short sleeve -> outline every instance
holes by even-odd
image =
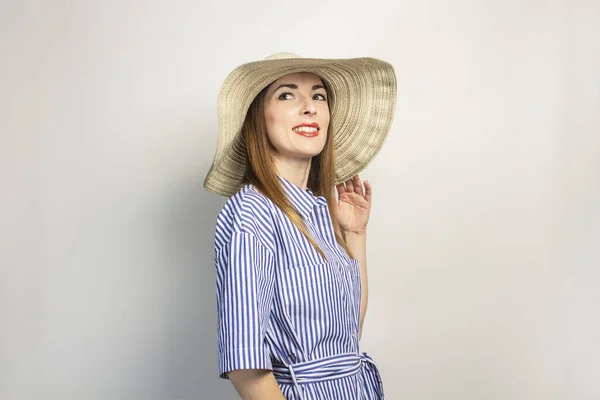
[[[227,372],[238,369],[273,369],[265,340],[271,309],[275,279],[273,255],[252,233],[234,232],[227,243],[215,253],[215,258],[217,277],[217,321],[219,374],[221,378],[227,379]]]

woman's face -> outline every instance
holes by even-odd
[[[285,76],[274,82],[267,90],[264,101],[264,110],[267,133],[271,143],[274,147],[276,160],[284,161],[307,160],[320,153],[323,149],[326,142],[330,117],[327,94],[319,77],[310,73],[298,73]]]

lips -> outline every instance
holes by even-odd
[[[318,135],[319,129],[320,129],[318,124],[316,123],[311,123],[307,124],[302,124],[295,127],[292,130],[296,133],[306,137],[313,137]]]

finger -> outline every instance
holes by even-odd
[[[359,175],[356,175],[353,180],[354,188],[355,193],[359,194],[362,197],[364,197],[363,185],[360,179]]]
[[[372,187],[370,183],[371,182],[366,181],[364,182],[365,190],[365,198],[370,204],[372,197]]]
[[[341,184],[336,185],[337,193],[338,191],[338,196],[345,192],[346,190],[344,183],[339,183]]]
[[[347,180],[345,184],[346,184],[346,190],[349,192],[353,192],[354,190],[353,181],[352,177],[351,179]]]

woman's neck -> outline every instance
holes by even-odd
[[[312,159],[294,160],[286,160],[275,158],[275,163],[277,174],[303,190],[306,190]]]

